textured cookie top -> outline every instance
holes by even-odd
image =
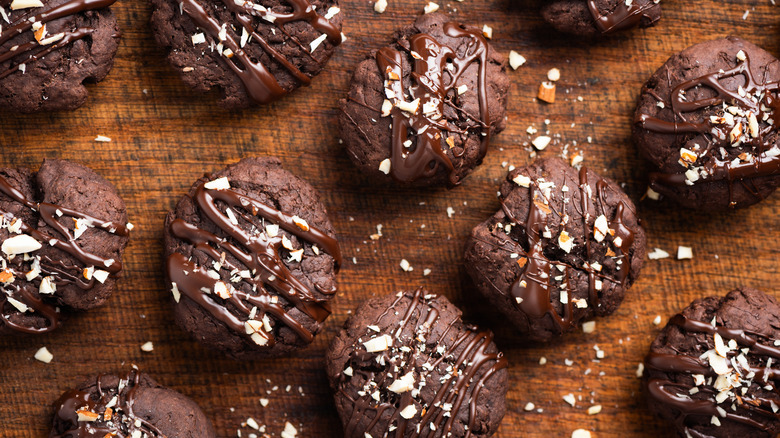
[[[0,321],[0,332],[44,333],[59,327],[61,315],[58,308],[62,306],[80,310],[93,308],[103,303],[114,288],[117,274],[122,270],[121,257],[128,240],[130,226],[127,222],[126,206],[113,185],[86,167],[67,161],[46,159],[37,174],[25,169],[0,169],[0,256],[2,263],[0,274],[0,307],[2,314]]]
[[[179,70],[184,82],[201,92],[218,87],[223,96],[222,104],[231,109],[266,103],[279,99],[299,86],[309,84],[312,77],[318,75],[342,38],[340,31],[342,16],[335,0],[273,0],[253,1],[153,0],[154,10],[152,21],[157,41],[169,51],[168,60]]]
[[[347,437],[469,437],[485,437],[493,434],[504,414],[507,383],[506,360],[492,341],[493,334],[465,324],[460,319],[461,312],[444,297],[429,294],[421,288],[413,292],[405,292],[369,300],[360,306],[333,341],[327,354],[327,371]]]
[[[354,162],[366,172],[405,183],[456,185],[484,157],[491,135],[501,131],[505,125],[506,100],[509,86],[504,58],[491,48],[480,30],[449,21],[447,16],[437,13],[423,15],[411,26],[398,32],[394,44],[372,53],[369,58],[361,63],[354,74],[348,98],[341,102],[341,135]]]
[[[167,437],[190,438],[210,438],[215,436],[212,425],[198,406],[191,400],[179,393],[159,385],[149,376],[134,370],[123,378],[111,375],[101,375],[88,380],[72,390],[65,393],[55,404],[55,414],[50,438],[102,438],[106,437],[127,438],[163,438]]]
[[[283,353],[311,342],[330,312],[326,303],[336,292],[335,267],[341,260],[339,247],[331,224],[315,190],[307,183],[281,168],[281,163],[274,158],[247,159],[198,181],[166,219],[166,274],[170,282],[180,324],[202,342],[235,357]],[[211,320],[205,325],[203,319]]]
[[[119,33],[115,18],[107,8],[117,0],[0,0],[0,101],[14,109],[24,112],[47,110],[73,109],[83,104],[88,94],[82,83],[87,80],[100,81],[106,76],[113,63],[113,58],[118,46]]]
[[[645,362],[645,382],[651,409],[675,424],[680,436],[705,437],[776,437],[780,431],[780,394],[775,386],[780,370],[780,307],[775,299],[758,290],[743,288],[731,292],[724,297],[712,297],[696,300],[679,314],[674,316],[652,344]]]
[[[579,321],[593,316],[612,313],[621,302],[625,291],[637,277],[642,266],[645,249],[645,235],[638,223],[634,205],[623,191],[613,182],[584,167],[577,171],[558,158],[538,160],[531,165],[510,172],[500,190],[502,209],[473,230],[466,251],[466,266],[478,286],[522,331],[539,340],[545,340],[575,327]]]
[[[559,31],[577,35],[591,37],[608,34],[633,28],[638,26],[645,27],[651,26],[660,19],[661,11],[660,0],[553,0],[542,9],[542,16]]]
[[[780,183],[780,149],[776,124],[780,82],[780,62],[768,52],[739,38],[729,37],[695,45],[673,56],[651,77],[642,90],[635,116],[634,139],[642,154],[658,168],[651,176],[651,188],[693,207],[707,209],[739,208],[754,204],[769,195]]]

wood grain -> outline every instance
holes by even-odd
[[[462,265],[463,244],[471,228],[499,208],[494,192],[507,170],[501,165],[530,163],[528,126],[549,130],[556,140],[541,155],[560,155],[562,150],[585,152],[585,164],[622,183],[636,201],[644,191],[646,171],[630,141],[630,120],[641,83],[670,55],[694,43],[729,34],[743,36],[778,56],[778,11],[766,0],[752,2],[700,0],[664,2],[664,16],[657,27],[624,34],[593,44],[550,32],[538,16],[538,4],[521,0],[468,0],[441,4],[443,10],[466,22],[494,27],[493,44],[505,54],[512,48],[527,57],[527,64],[510,74],[513,84],[506,131],[496,137],[483,165],[455,190],[408,190],[374,185],[353,168],[337,140],[336,101],[345,94],[352,68],[368,50],[386,44],[394,29],[413,20],[427,1],[391,0],[386,14],[376,15],[369,0],[342,0],[347,40],[312,86],[298,91],[279,103],[235,114],[216,107],[214,96],[193,95],[183,86],[154,43],[148,27],[150,9],[146,1],[124,0],[114,7],[124,34],[114,68],[105,81],[91,87],[88,104],[75,112],[26,116],[0,111],[0,165],[37,167],[45,156],[82,161],[116,184],[136,225],[126,257],[126,270],[115,295],[102,309],[75,316],[51,336],[0,338],[0,437],[46,437],[51,416],[50,404],[65,390],[94,373],[124,371],[134,363],[169,386],[195,399],[212,419],[220,437],[234,436],[248,416],[268,426],[269,435],[278,436],[287,420],[298,427],[300,437],[338,437],[341,432],[322,367],[326,345],[356,305],[368,296],[423,285],[456,301],[471,319],[497,332],[497,342],[512,363],[509,409],[497,437],[568,437],[575,428],[588,428],[597,437],[622,436],[648,437],[671,436],[671,429],[646,413],[635,372],[658,328],[651,323],[657,314],[665,320],[697,297],[723,293],[744,284],[777,294],[780,196],[776,195],[756,207],[728,214],[702,215],[662,203],[639,202],[650,245],[674,252],[678,245],[692,245],[695,259],[650,261],[614,316],[598,320],[595,334],[572,334],[551,345],[529,345],[477,298]],[[161,275],[161,235],[164,214],[197,177],[248,155],[278,155],[288,168],[317,186],[330,212],[348,262],[339,276],[341,290],[325,329],[310,348],[285,359],[238,363],[207,352],[174,325]],[[534,102],[536,89],[552,66],[562,71],[555,105]],[[32,356],[43,345],[56,356],[51,364],[39,363]],[[572,408],[561,397],[569,392],[582,399]],[[602,404],[603,413],[590,417],[585,411],[592,404]],[[369,240],[377,224],[384,224],[382,240]],[[150,340],[156,346],[152,353],[142,353],[139,346]],[[606,352],[606,359],[595,361],[594,344]],[[415,268],[407,273],[398,268],[403,257]],[[112,137],[111,144],[93,142],[97,134]],[[529,401],[544,412],[524,412]],[[258,399],[271,399],[264,409]]]

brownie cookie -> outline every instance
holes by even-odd
[[[279,99],[300,86],[309,84],[312,78],[320,73],[342,39],[341,28],[342,16],[336,0],[269,0],[261,4],[249,1],[220,0],[216,1],[192,0],[151,0],[154,10],[151,20],[156,39],[168,52],[168,59],[187,85],[202,93],[216,87],[222,95],[221,103],[225,108],[235,109],[268,103]]]
[[[125,204],[112,184],[82,165],[62,160],[45,159],[37,174],[25,168],[14,169],[0,168],[0,257],[2,261],[0,273],[0,333],[44,333],[56,329],[61,323],[61,309],[87,310],[103,304],[115,288],[116,278],[122,268],[121,259],[132,225],[128,224]]]
[[[775,111],[780,107],[780,63],[773,55],[750,43],[734,36],[695,45],[671,57],[646,83],[639,98],[633,130],[634,141],[641,153],[656,169],[650,176],[650,188],[676,201],[682,206],[705,210],[721,210],[746,207],[764,199],[780,185],[780,139],[775,122],[778,117]]]
[[[622,301],[626,290],[636,279],[642,266],[646,243],[645,234],[639,223],[634,205],[617,184],[584,167],[577,171],[558,158],[538,160],[531,165],[511,171],[500,188],[501,209],[490,218],[473,229],[465,252],[465,267],[480,292],[525,335],[534,340],[545,341],[573,329],[584,319],[612,314]]]
[[[663,418],[674,424],[680,437],[728,437],[775,438],[780,432],[780,394],[775,386],[780,358],[780,307],[774,298],[754,289],[742,288],[733,291],[724,297],[710,297],[696,300],[679,314],[673,317],[652,344],[645,362],[644,385],[648,397],[650,409]]]
[[[316,191],[307,183],[284,169],[277,158],[247,158],[221,171],[198,180],[167,217],[165,222],[166,274],[175,303],[175,319],[179,325],[201,343],[236,359],[251,359],[285,354],[309,345],[331,312],[327,303],[336,293],[335,273],[342,259],[334,230]]]
[[[412,292],[404,292],[371,299],[361,305],[334,339],[327,353],[327,373],[335,395],[336,406],[343,423],[345,438],[430,436],[435,437],[487,437],[495,433],[504,415],[508,376],[506,360],[494,344],[492,332],[462,323],[460,311],[443,296],[429,295],[423,288]]]
[[[490,46],[480,30],[449,21],[448,16],[438,13],[420,16],[414,24],[396,33],[394,44],[371,53],[355,70],[347,99],[341,100],[340,134],[351,160],[364,172],[381,181],[393,180],[418,185],[456,185],[483,159],[491,136],[503,130],[506,124],[506,108],[509,85],[505,59]]]
[[[86,381],[74,389],[65,393],[55,404],[55,414],[50,438],[77,438],[100,437],[135,438],[173,437],[182,438],[208,438],[216,436],[211,423],[196,403],[179,393],[160,385],[147,375],[134,370],[123,378],[112,375],[100,375]]]
[[[542,9],[542,17],[558,31],[584,37],[597,37],[637,27],[648,27],[653,25],[660,19],[661,13],[660,0],[551,0]]]
[[[88,95],[84,82],[98,82],[105,78],[113,64],[113,59],[118,47],[120,33],[116,19],[108,7],[117,0],[0,0],[0,87],[0,107],[26,113],[41,111],[72,110],[84,104]]]

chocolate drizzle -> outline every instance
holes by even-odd
[[[317,12],[308,0],[286,0],[292,8],[291,13],[276,12],[249,1],[239,4],[233,0],[221,0],[222,5],[235,16],[239,25],[249,33],[252,42],[259,44],[266,53],[277,63],[285,68],[296,80],[305,85],[310,83],[311,78],[287,59],[278,51],[259,33],[260,27],[254,23],[256,18],[269,25],[274,25],[290,39],[292,44],[298,45],[306,54],[319,63],[307,47],[287,32],[284,28],[284,24],[300,21],[304,21],[326,36],[328,41],[335,46],[340,44],[342,39],[340,30]],[[215,42],[231,51],[231,58],[226,55],[221,58],[238,77],[245,87],[251,99],[258,103],[268,103],[279,99],[289,92],[280,85],[268,68],[245,51],[233,35],[230,23],[221,23],[209,13],[199,0],[182,0],[182,9],[199,28],[211,36]]]
[[[494,337],[490,331],[481,331],[471,326],[461,327],[461,318],[455,318],[442,329],[434,329],[440,318],[439,312],[432,302],[433,298],[421,288],[410,294],[402,293],[378,319],[380,323],[387,315],[403,313],[402,320],[384,329],[387,333],[366,332],[371,337],[390,336],[393,342],[383,351],[371,353],[361,344],[354,345],[346,366],[354,369],[350,375],[342,373],[337,376],[339,393],[353,403],[353,410],[345,427],[345,437],[366,437],[382,420],[382,427],[386,437],[421,437],[448,436],[462,407],[468,406],[469,417],[465,437],[471,437],[480,393],[487,381],[508,364],[502,353],[488,353]],[[429,397],[425,398],[413,389],[397,392],[387,389],[391,383],[410,373],[414,375],[414,388],[434,385],[439,388]],[[376,389],[381,393],[378,400],[370,393],[356,398],[345,391],[348,381],[353,378],[360,382],[371,382],[372,392]],[[431,354],[430,361],[423,362],[417,350]],[[408,406],[415,406],[415,414],[411,416],[402,414]],[[373,412],[373,420],[364,425],[360,420],[366,416]],[[432,333],[440,332],[437,339],[431,339]],[[408,308],[398,307],[408,300]],[[416,342],[425,344],[420,347]]]
[[[30,11],[42,11],[35,14],[25,13],[9,24],[8,28],[0,27],[0,64],[18,57],[27,55],[15,64],[4,70],[0,70],[0,80],[19,70],[24,71],[27,65],[41,59],[50,53],[76,41],[90,36],[96,29],[86,27],[69,29],[53,35],[45,34],[40,38],[33,34],[34,26],[43,25],[58,19],[89,11],[104,9],[116,2],[116,0],[69,0],[61,4],[48,9],[47,7],[30,9]],[[14,37],[27,31],[31,32],[29,42],[7,47],[2,47]]]
[[[98,284],[95,273],[101,271],[114,276],[122,270],[122,263],[118,260],[99,256],[86,251],[77,244],[76,231],[63,225],[58,219],[62,217],[72,218],[76,227],[85,227],[99,229],[112,234],[126,236],[130,233],[126,225],[97,218],[85,213],[61,206],[43,202],[36,202],[27,198],[0,175],[0,193],[34,212],[47,225],[57,231],[60,237],[47,234],[27,224],[10,212],[0,209],[0,217],[4,228],[9,229],[10,238],[23,234],[30,236],[42,245],[53,247],[66,253],[80,262],[82,266],[66,264],[59,260],[54,260],[47,255],[36,256],[34,251],[25,254],[24,261],[18,262],[24,256],[20,254],[10,257],[4,253],[4,280],[0,287],[4,293],[0,293],[0,309],[2,316],[1,324],[13,330],[25,333],[43,333],[56,329],[60,324],[60,316],[56,305],[61,304],[53,292],[39,292],[43,281],[50,281],[55,286],[75,285],[83,290],[90,290]],[[6,313],[7,303],[12,304],[14,300],[29,308],[25,311],[42,316],[48,323],[43,327],[26,326],[11,320],[11,314]],[[41,273],[33,275],[36,265]],[[19,234],[10,231],[10,228],[16,228]],[[15,310],[22,312],[15,304]]]
[[[469,39],[462,54],[450,47],[442,44],[433,37],[424,33],[414,35],[409,38],[411,56],[415,59],[411,77],[415,84],[408,87],[411,102],[407,102],[404,82],[403,63],[406,55],[395,49],[388,47],[380,49],[376,55],[377,64],[385,80],[386,93],[392,107],[389,111],[392,121],[392,138],[390,175],[400,182],[410,182],[435,175],[443,165],[449,175],[449,184],[456,185],[460,180],[448,154],[449,150],[456,158],[466,153],[465,148],[457,152],[455,138],[464,142],[472,129],[480,135],[479,161],[484,157],[489,142],[491,121],[488,106],[486,75],[488,48],[488,42],[478,31],[467,29],[453,22],[447,22],[443,29],[448,37]],[[473,62],[479,62],[478,85],[479,115],[464,114],[472,125],[460,128],[445,117],[445,104],[463,113],[452,101],[456,96],[457,81]]]
[[[711,381],[721,377],[707,361],[706,355],[692,356],[681,353],[668,354],[651,351],[645,359],[646,369],[667,374],[684,375],[673,380],[665,378],[650,378],[647,383],[648,394],[656,402],[673,407],[677,412],[677,427],[695,437],[708,437],[704,433],[691,429],[687,421],[691,417],[716,417],[743,424],[762,431],[770,431],[766,427],[767,421],[780,421],[776,402],[780,399],[780,392],[776,386],[780,376],[780,369],[771,366],[780,362],[780,348],[763,342],[775,340],[768,336],[739,329],[728,328],[690,319],[679,313],[668,322],[683,332],[695,334],[717,335],[726,340],[734,340],[739,347],[729,351],[726,361],[730,373],[737,375],[740,381],[739,388],[748,387],[747,391],[735,391],[730,397],[720,401],[715,398],[720,392]],[[709,378],[708,383],[696,385],[692,376],[697,374]],[[773,398],[760,396],[767,392],[774,394]],[[740,353],[746,357],[744,361],[736,359]],[[696,392],[689,391],[696,386]],[[742,349],[749,349],[745,354]]]
[[[55,423],[56,429],[50,434],[50,438],[103,438],[107,437],[128,438],[139,436],[165,438],[164,434],[155,426],[143,418],[134,414],[134,406],[136,394],[140,381],[140,373],[136,370],[132,370],[124,379],[120,379],[116,388],[104,389],[101,382],[103,376],[98,376],[95,383],[96,393],[74,390],[65,393],[56,403]],[[64,430],[59,433],[55,430]],[[142,435],[136,435],[139,431]]]
[[[597,6],[595,0],[587,0],[589,10],[599,31],[603,34],[608,34],[632,28],[638,26],[643,20],[656,21],[646,12],[657,5],[656,1],[651,0],[641,5],[635,0],[628,5],[625,0],[618,0],[614,10],[606,14],[602,15]]]
[[[291,273],[282,258],[282,247],[293,253],[286,235],[278,230],[272,231],[276,223],[281,230],[316,245],[334,258],[337,268],[341,263],[341,253],[336,239],[290,215],[281,212],[257,200],[229,189],[207,189],[203,183],[195,191],[193,199],[202,213],[227,236],[220,236],[179,219],[170,222],[171,235],[194,246],[195,250],[213,259],[215,270],[203,266],[179,253],[173,253],[168,257],[166,269],[175,294],[182,293],[232,330],[244,334],[257,344],[270,347],[274,345],[273,324],[281,323],[293,330],[304,342],[310,343],[315,335],[287,312],[286,307],[293,306],[317,322],[323,322],[330,313],[327,303],[317,297],[314,291]],[[325,290],[315,284],[316,292],[330,296],[336,293],[335,287]],[[230,282],[221,281],[222,269],[230,272]],[[302,257],[313,253],[313,248],[300,248]],[[247,224],[248,230],[241,227],[240,222]],[[266,224],[264,229],[258,228],[259,224]]]
[[[619,201],[613,217],[608,223],[609,231],[604,233],[603,243],[614,249],[613,255],[618,266],[615,277],[604,274],[591,263],[585,263],[580,267],[552,260],[545,254],[545,243],[542,235],[547,225],[547,215],[555,214],[562,218],[568,215],[566,211],[557,212],[553,211],[551,194],[540,189],[540,181],[531,179],[529,185],[529,212],[524,223],[516,219],[503,202],[501,206],[512,225],[520,225],[524,227],[521,233],[525,241],[517,249],[521,256],[518,260],[521,272],[510,289],[510,297],[519,310],[535,320],[548,315],[561,331],[572,329],[576,321],[574,317],[574,290],[571,286],[579,272],[584,271],[588,277],[588,306],[599,307],[600,292],[612,284],[625,287],[630,269],[630,262],[627,255],[634,242],[634,234],[624,223],[624,214],[627,207],[623,201]],[[590,257],[593,253],[590,234],[594,227],[590,214],[591,208],[605,216],[608,212],[604,197],[609,184],[600,177],[595,183],[595,204],[592,205],[592,186],[588,179],[587,169],[583,167],[579,170],[580,213],[585,234],[585,256]],[[552,290],[556,287],[554,282],[558,272],[554,272],[553,267],[562,274],[559,295],[565,295],[566,299],[553,300]],[[558,311],[555,301],[561,301],[562,312]],[[597,282],[601,283],[602,287],[597,287]],[[564,210],[568,203],[563,202]]]
[[[780,150],[777,145],[778,135],[775,124],[780,108],[780,82],[766,82],[755,78],[748,55],[741,52],[744,57],[732,68],[711,73],[684,82],[674,87],[669,102],[657,99],[665,105],[669,105],[674,119],[670,121],[644,114],[638,114],[635,123],[640,127],[656,133],[702,138],[693,148],[694,159],[689,162],[681,161],[682,170],[678,173],[654,173],[650,175],[651,183],[670,186],[681,186],[710,181],[728,181],[730,189],[734,181],[777,175],[780,171]],[[695,100],[687,100],[690,92],[700,89],[710,89],[715,95]],[[742,84],[733,89],[726,88],[722,81],[732,78],[742,78]],[[720,105],[723,116],[709,115],[700,111],[710,108],[717,112]]]

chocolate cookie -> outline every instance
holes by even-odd
[[[674,424],[680,437],[728,437],[775,438],[780,432],[780,394],[775,386],[780,358],[780,307],[774,298],[754,289],[742,288],[733,291],[724,297],[711,297],[696,300],[679,314],[674,316],[655,340],[645,361],[644,383],[651,410]]]
[[[486,153],[490,137],[504,129],[509,81],[505,73],[506,60],[490,46],[480,30],[449,21],[448,16],[438,13],[420,16],[414,24],[397,32],[392,45],[373,52],[355,70],[347,99],[341,100],[340,134],[351,160],[364,172],[381,181],[393,180],[419,185],[456,184],[481,162]]]
[[[495,432],[504,416],[508,374],[506,360],[492,341],[493,334],[461,322],[461,311],[442,296],[430,295],[421,288],[414,292],[406,292],[370,299],[361,305],[334,339],[327,353],[327,373],[335,395],[336,406],[343,423],[345,438],[430,436],[435,437],[489,437]]]
[[[118,47],[120,33],[116,19],[108,7],[117,0],[0,0],[0,86],[0,106],[23,113],[74,109],[84,104],[88,95],[84,82],[98,82],[105,78],[113,64],[113,59]]]
[[[309,184],[283,169],[277,158],[247,158],[221,171],[198,180],[165,220],[166,274],[175,303],[175,319],[179,325],[201,343],[236,359],[250,359],[285,354],[308,345],[321,328],[331,311],[327,303],[336,293],[335,273],[342,259],[335,233],[317,193]]]
[[[542,9],[542,17],[558,31],[584,37],[597,37],[637,27],[648,27],[653,25],[660,19],[661,13],[660,0],[551,0]]]
[[[112,375],[100,375],[86,381],[74,389],[65,393],[55,404],[55,414],[50,438],[85,438],[89,437],[146,438],[168,437],[187,438],[208,438],[216,436],[211,423],[195,402],[181,394],[160,385],[147,375],[134,370],[123,378]]]
[[[62,316],[60,309],[86,310],[102,305],[114,289],[117,276],[122,268],[121,258],[132,226],[128,224],[125,204],[112,184],[82,165],[62,160],[45,159],[37,174],[25,168],[13,169],[0,169],[0,255],[2,262],[0,273],[0,312],[0,333],[42,333],[52,331],[60,325]]]
[[[642,266],[646,243],[644,230],[639,225],[634,205],[617,184],[584,167],[577,171],[558,158],[538,160],[531,165],[511,171],[500,188],[501,209],[490,218],[473,229],[465,252],[465,267],[480,292],[525,335],[534,340],[545,341],[573,329],[584,319],[612,314],[622,301],[626,290],[636,279]]]
[[[650,176],[650,188],[676,201],[682,206],[705,210],[721,210],[746,207],[764,199],[780,185],[780,139],[775,121],[780,115],[775,113],[780,104],[780,61],[759,47],[736,37],[728,37],[695,45],[671,57],[646,83],[639,98],[632,136],[640,152],[656,169]]]
[[[215,1],[193,0],[152,0],[154,10],[151,20],[156,39],[168,52],[168,59],[187,85],[202,93],[216,87],[222,95],[221,105],[233,109],[268,103],[279,99],[300,86],[309,84],[312,78],[320,73],[326,63],[342,40],[341,28],[342,16],[336,0],[270,0],[262,3],[227,0]]]

